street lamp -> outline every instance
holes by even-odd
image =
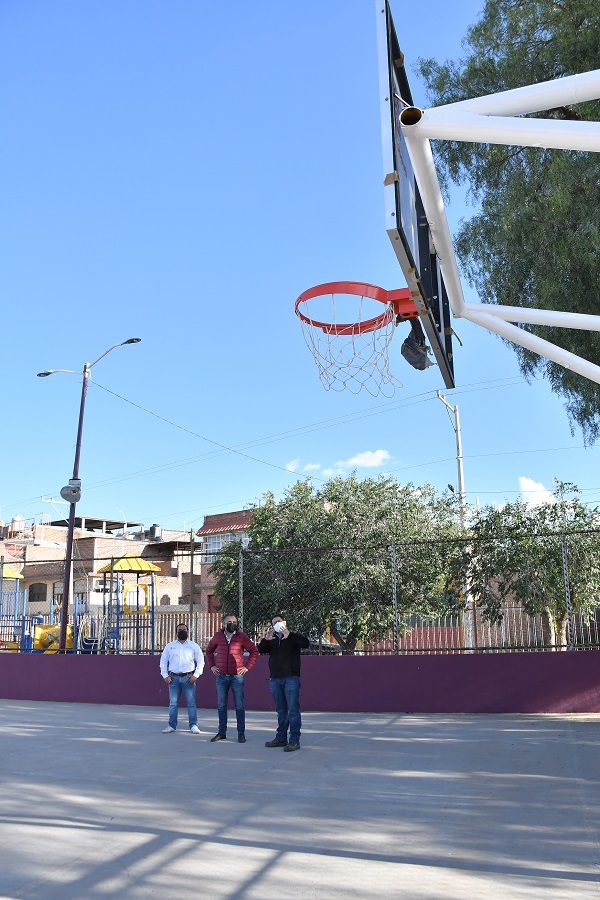
[[[90,370],[98,362],[111,351],[117,347],[140,342],[142,338],[131,338],[125,341],[112,345],[95,360],[91,363],[85,363],[83,369],[83,378],[73,473],[68,485],[62,488],[61,495],[70,505],[67,535],[67,540],[61,611],[61,621],[59,645],[59,652],[66,652],[67,636],[67,627],[74,531],[75,517],[75,507],[81,496],[81,482],[79,478],[79,464],[85,403]],[[46,377],[57,372],[63,372],[71,374],[80,374],[72,370],[56,369],[37,373],[38,377]]]
[[[456,453],[458,476],[458,491],[461,525],[465,526],[466,510],[466,500],[465,496],[462,445],[460,421],[458,405],[452,406],[442,394],[440,390],[437,390],[437,398],[446,406],[449,417],[451,412],[454,417],[454,421],[450,420],[452,426],[456,437]],[[454,494],[454,486],[448,485],[448,486]]]
[[[456,438],[456,451],[458,482],[457,487],[458,491],[460,523],[464,529],[467,519],[466,500],[464,482],[463,460],[461,430],[458,405],[452,406],[441,392],[437,389],[437,397],[446,407]],[[465,578],[462,588],[464,608],[460,615],[462,640],[465,649],[472,650],[476,645],[476,609],[475,602],[468,589],[467,579]],[[454,487],[448,483],[448,488],[455,494]],[[450,412],[454,417],[454,422],[450,416]]]

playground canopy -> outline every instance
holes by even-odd
[[[110,573],[112,567],[112,572],[129,573],[148,573],[160,571],[160,567],[141,557],[137,557],[132,554],[128,553],[122,557],[104,566],[98,570],[98,574]]]
[[[23,579],[23,575],[17,572],[5,563],[2,567],[2,577],[10,579]]]

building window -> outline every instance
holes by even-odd
[[[220,605],[218,600],[213,594],[209,594],[207,598],[207,613],[215,613],[220,611]]]
[[[37,583],[30,585],[28,591],[28,599],[30,603],[46,602],[47,598],[47,585],[43,583]]]
[[[248,532],[242,531],[232,533],[226,533],[206,535],[202,537],[202,554],[201,561],[205,564],[212,564],[216,558],[216,554],[222,550],[226,545],[232,542],[237,542],[241,544],[242,549],[247,549],[249,542]]]

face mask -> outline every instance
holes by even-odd
[[[178,639],[182,641],[186,640],[188,636],[188,632],[185,630],[178,630],[177,635]]]
[[[226,630],[230,633],[234,633],[237,629],[237,623],[228,622],[226,625]]]
[[[280,633],[286,628],[286,624],[285,621],[277,621],[273,627],[276,633]]]

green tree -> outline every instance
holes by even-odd
[[[435,153],[444,184],[467,182],[478,212],[461,226],[456,237],[457,254],[470,283],[476,287],[483,302],[600,314],[600,154],[458,142],[440,142]],[[600,5],[589,0],[487,0],[479,21],[467,31],[462,59],[441,64],[431,59],[419,61],[433,106],[597,69],[600,57]],[[571,426],[580,425],[586,442],[594,442],[600,431],[600,386],[519,346],[513,344],[524,376],[545,375],[555,392],[564,397]],[[525,325],[526,329],[595,363],[600,363],[600,334],[593,332]],[[533,114],[538,117],[571,120],[600,120],[600,102],[594,101]]]
[[[449,558],[455,545],[441,539],[455,537],[459,532],[455,504],[450,498],[438,494],[430,487],[401,486],[391,477],[359,480],[354,474],[346,478],[335,477],[318,489],[309,481],[297,482],[278,503],[271,494],[266,494],[261,505],[254,510],[249,530],[250,546],[244,553],[244,617],[246,626],[264,623],[277,609],[284,609],[296,628],[318,636],[328,630],[345,650],[354,650],[358,643],[389,632],[392,622],[390,545],[396,544],[398,612],[405,614],[440,615],[458,600],[448,581]],[[226,607],[237,602],[239,545],[230,545],[211,568],[217,579],[215,591]]]
[[[500,509],[488,507],[480,511],[471,529],[472,542],[467,549],[466,569],[469,573],[469,591],[486,618],[491,621],[501,622],[503,604],[520,603],[529,615],[541,615],[545,620],[548,643],[553,646],[566,644],[567,630],[566,588],[563,563],[563,547],[566,554],[569,597],[572,611],[590,615],[600,604],[600,522],[597,510],[590,510],[581,501],[576,487],[558,482],[552,502],[531,508],[522,501],[510,502]]]

